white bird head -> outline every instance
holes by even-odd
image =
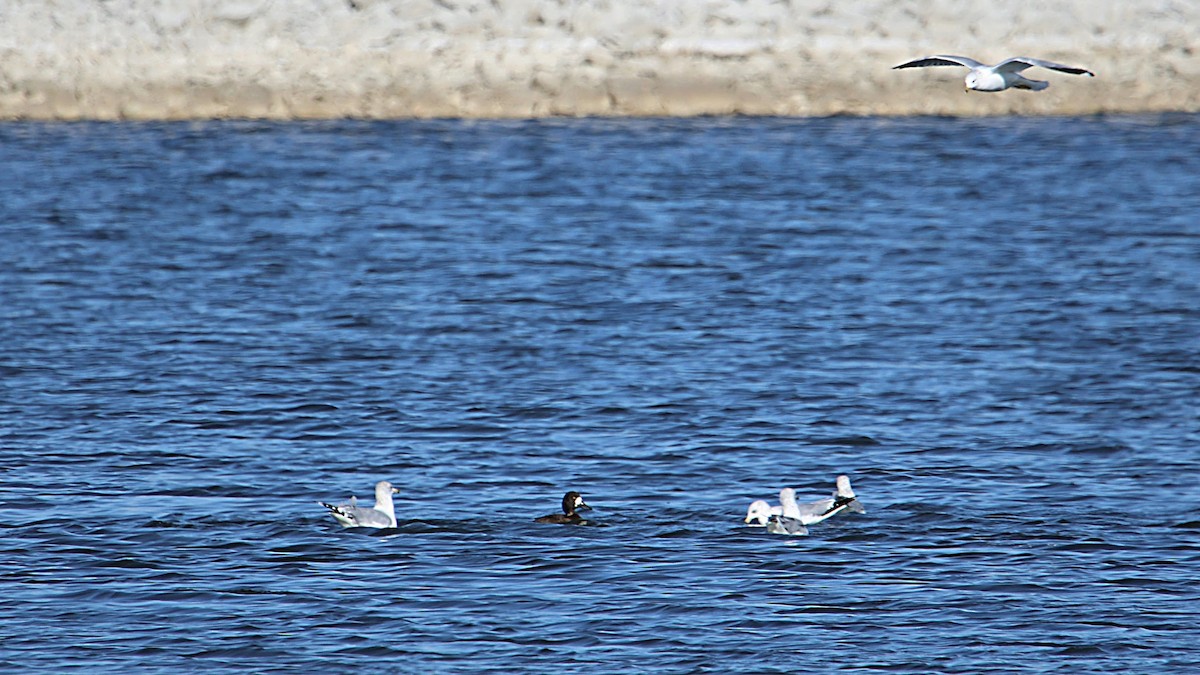
[[[765,526],[770,517],[772,510],[769,504],[764,500],[755,500],[749,505],[744,522],[749,525]]]

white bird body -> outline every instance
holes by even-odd
[[[781,514],[771,517],[767,524],[767,531],[773,534],[796,535],[807,535],[808,531],[802,519],[802,513],[795,499],[795,491],[791,488],[785,488],[780,491],[780,498]]]
[[[821,522],[843,511],[858,513],[866,513],[865,509],[857,499],[850,485],[849,478],[843,474],[837,477],[837,487],[832,497],[800,505],[799,506],[801,513],[800,518],[805,525]]]
[[[964,80],[965,91],[997,92],[1012,88],[1039,91],[1047,88],[1050,83],[1023,77],[1022,71],[1035,66],[1057,71],[1094,77],[1094,73],[1085,69],[1028,57],[1012,57],[993,65],[988,65],[967,57],[951,55],[936,55],[912,60],[893,67],[895,69],[936,66],[964,66],[970,69]]]
[[[772,534],[791,535],[796,535],[800,536],[807,535],[808,531],[804,524],[799,520],[783,516],[774,516],[767,523],[767,531]]]
[[[388,481],[380,481],[375,486],[375,503],[372,508],[358,507],[356,497],[351,497],[348,503],[334,505],[323,502],[317,502],[330,510],[332,516],[344,527],[397,528],[392,494],[399,492]]]

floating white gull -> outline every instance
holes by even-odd
[[[1045,89],[1049,86],[1048,82],[1025,78],[1020,73],[1030,67],[1040,67],[1067,73],[1094,77],[1094,73],[1085,69],[1027,57],[1015,57],[1009,58],[995,65],[987,65],[966,57],[950,55],[936,55],[912,60],[893,67],[893,69],[934,66],[964,66],[970,69],[965,78],[965,91],[996,92],[1011,88],[1039,91]]]
[[[399,491],[386,481],[380,481],[375,486],[375,503],[372,508],[358,507],[356,497],[351,497],[349,503],[334,505],[323,502],[317,502],[330,510],[331,514],[343,527],[395,528],[397,526],[392,495]]]
[[[843,511],[858,513],[866,513],[865,509],[857,499],[847,475],[838,475],[836,482],[836,489],[831,497],[801,504],[796,501],[794,488],[785,488],[780,491],[780,506],[773,507],[763,500],[757,500],[750,505],[745,520],[748,524],[765,524],[769,532],[777,534],[804,534],[808,532],[804,526],[819,523]]]

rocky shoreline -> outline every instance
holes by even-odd
[[[108,0],[104,2],[11,0],[0,6],[0,119],[61,120],[259,118],[275,119],[372,118],[519,118],[552,116],[835,115],[1053,115],[1200,110],[1200,3],[1172,0],[1132,3],[1115,0],[1064,0],[1060,2],[949,2],[734,0],[634,2],[630,0],[293,0]],[[961,68],[890,70],[898,62],[933,53],[961,54],[992,62],[1014,54],[1041,57],[1092,69],[1096,79],[1039,71],[1028,75],[1052,82],[1046,92],[963,93]]]

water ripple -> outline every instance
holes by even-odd
[[[113,124],[2,124],[0,132],[0,472],[2,670],[26,671],[574,673],[619,672],[1107,673],[1196,670],[1198,461],[1200,242],[1200,123],[1195,116],[1071,119],[762,119]],[[837,473],[849,473],[868,512],[812,525],[809,537],[776,537],[741,524],[747,503],[790,485],[813,499],[827,494]],[[384,477],[399,485],[395,530],[341,530],[316,502],[361,497]],[[596,527],[540,526],[568,488],[584,492]]]

